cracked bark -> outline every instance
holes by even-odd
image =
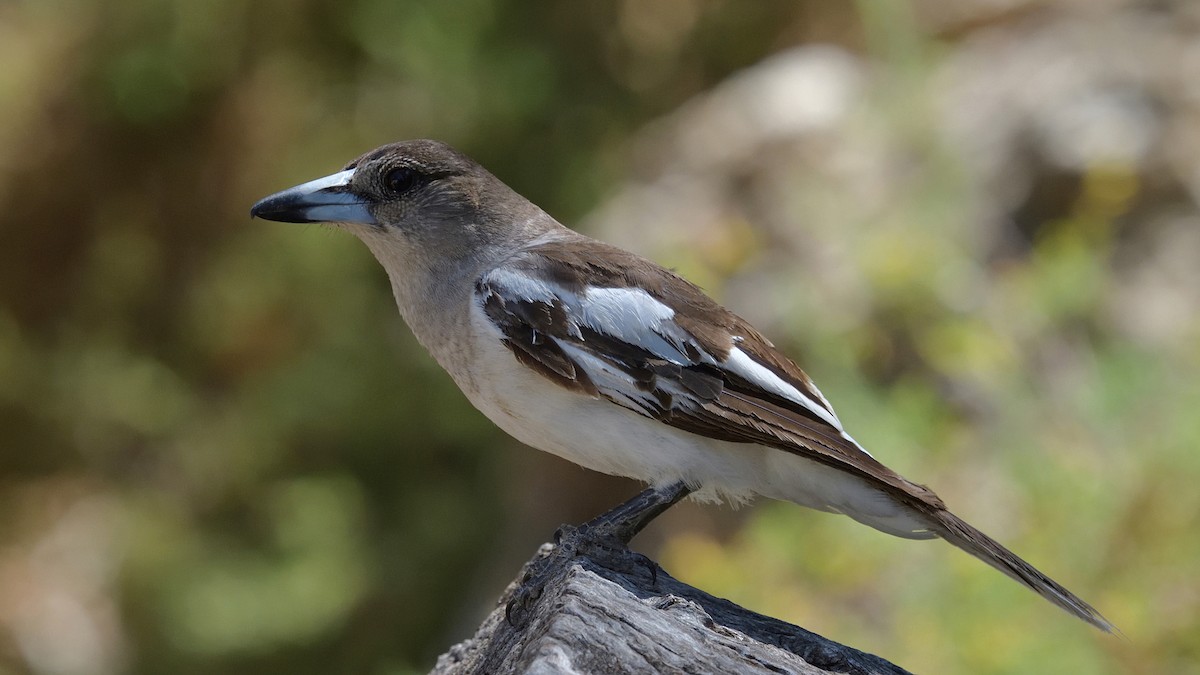
[[[473,637],[456,645],[440,657],[432,673],[436,675],[484,674],[489,675],[572,673],[590,674],[641,673],[700,673],[893,674],[909,672],[883,659],[829,640],[797,626],[752,612],[678,581],[660,569],[655,576],[637,553],[612,550],[583,554],[555,567],[543,592],[518,628],[505,620],[505,606],[525,571],[508,587],[497,608],[483,622]],[[535,560],[552,549],[544,544]]]

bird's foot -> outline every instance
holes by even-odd
[[[505,614],[507,622],[514,627],[524,626],[547,587],[557,576],[568,570],[573,560],[580,558],[603,560],[606,567],[625,574],[635,574],[640,570],[649,571],[652,583],[656,583],[659,567],[652,559],[629,549],[621,531],[610,524],[593,521],[579,526],[563,525],[555,533],[553,547],[528,564],[520,582],[506,605]]]
[[[628,542],[655,517],[692,491],[685,483],[679,482],[646,490],[625,503],[578,527],[563,525],[555,533],[555,544],[552,550],[527,565],[525,573],[506,606],[506,619],[510,625],[520,626],[527,622],[530,612],[543,593],[547,584],[560,573],[568,569],[571,561],[580,557],[603,559],[608,567],[627,574],[636,573],[637,568],[649,569],[652,583],[657,583],[658,565],[647,557],[629,550]]]

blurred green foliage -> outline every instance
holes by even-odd
[[[797,349],[858,439],[955,506],[1100,607],[1129,637],[1105,638],[1059,615],[1000,575],[946,547],[894,540],[847,521],[779,504],[757,504],[742,529],[697,526],[664,534],[663,565],[689,583],[922,671],[1200,672],[1200,489],[1200,342],[1194,307],[1185,337],[1152,344],[1133,341],[1106,321],[1123,221],[1142,185],[1128,167],[1097,167],[1086,174],[1070,210],[1042,220],[1025,254],[997,262],[973,258],[970,202],[953,153],[934,142],[922,78],[954,38],[931,39],[909,16],[866,3],[699,1],[584,3],[220,0],[27,0],[0,4],[0,541],[0,672],[93,673],[118,672],[418,672],[472,627],[519,560],[550,532],[531,529],[570,517],[534,491],[540,474],[589,481],[528,453],[476,414],[402,327],[382,272],[355,240],[318,228],[246,222],[248,205],[269,192],[328,172],[366,149],[400,138],[436,137],[456,144],[561,220],[575,223],[625,174],[634,131],[773,52],[812,40],[841,44],[895,68],[868,125],[927,156],[925,169],[879,217],[835,233],[812,222],[814,236],[854,247],[854,271],[872,291],[872,314],[850,327],[802,286],[771,291],[790,300],[777,342]],[[683,270],[714,286],[769,245],[741,222],[722,263]],[[512,532],[522,532],[517,554],[496,555]]]

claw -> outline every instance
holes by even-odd
[[[513,615],[514,601],[510,600],[506,605],[505,610],[505,620],[508,625],[514,628],[518,628],[517,622],[514,620]]]
[[[646,568],[649,572],[652,585],[657,585],[658,579],[658,573],[661,568],[654,560],[640,553],[630,551],[636,564]]]
[[[505,606],[505,620],[512,628],[520,628],[525,622],[520,615],[526,615],[526,620],[530,608],[542,595],[543,587],[539,585],[532,588],[524,585],[515,591],[512,599]]]
[[[681,482],[671,485],[647,490],[625,503],[578,527],[563,525],[554,532],[555,548],[529,565],[512,597],[505,607],[505,618],[509,625],[518,628],[526,622],[522,618],[541,597],[548,582],[567,562],[591,549],[603,549],[607,551],[628,552],[628,542],[652,519],[688,494],[691,488]],[[634,554],[635,564],[649,568],[652,583],[657,583],[659,566],[642,554]]]

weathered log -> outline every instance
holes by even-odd
[[[881,658],[829,640],[797,626],[753,612],[678,581],[639,555],[626,550],[593,550],[552,564],[542,594],[515,626],[506,619],[505,606],[530,567],[554,548],[546,543],[509,586],[497,607],[483,622],[474,637],[456,645],[440,657],[432,673],[439,675],[485,674],[490,675],[567,673],[588,674],[633,673],[698,673],[895,674],[908,672]]]

